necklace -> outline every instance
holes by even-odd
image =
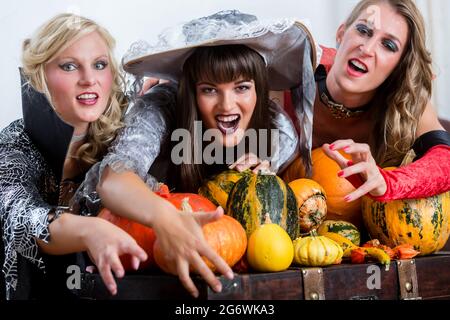
[[[315,80],[317,81],[319,93],[319,97],[321,101],[330,111],[332,115],[335,119],[344,119],[351,118],[359,116],[365,112],[370,109],[371,105],[370,103],[361,107],[357,108],[348,108],[341,104],[335,102],[332,98],[326,86],[326,71],[323,65],[320,65],[317,69],[315,76]]]

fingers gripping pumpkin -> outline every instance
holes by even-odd
[[[202,228],[204,237],[206,241],[212,248],[216,252],[222,257],[229,266],[233,266],[241,259],[245,252],[247,247],[247,237],[245,231],[239,222],[229,216],[224,215],[219,220],[206,224]],[[209,200],[199,195],[193,194],[171,194],[167,199],[179,209],[188,212],[213,211],[217,208]],[[154,258],[157,265],[164,271],[168,273],[176,274],[176,270],[173,269],[173,266],[169,266],[165,254],[161,249],[158,241],[156,241],[153,249]],[[207,265],[212,271],[215,271],[215,266],[205,258],[204,259]]]

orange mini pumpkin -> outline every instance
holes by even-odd
[[[245,252],[247,247],[247,238],[245,230],[239,222],[233,218],[227,215],[223,215],[219,220],[204,225],[202,229],[205,239],[215,252],[219,254],[231,268],[234,265],[241,259]],[[156,264],[164,271],[176,275],[177,271],[174,265],[168,265],[164,253],[161,249],[158,241],[156,241],[154,245],[153,252]],[[192,212],[194,211],[190,205],[193,197],[195,199],[192,203],[200,203],[204,201],[201,198],[209,202],[209,200],[198,195],[191,195],[188,197],[183,198],[177,207],[183,211]],[[212,271],[215,271],[215,266],[205,258],[204,259],[207,265]],[[168,199],[173,203],[172,199]],[[211,210],[216,210],[213,204],[214,208]],[[174,202],[178,202],[178,196],[177,200]]]

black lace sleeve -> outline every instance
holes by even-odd
[[[38,249],[36,238],[47,242],[50,238],[48,226],[48,213],[52,207],[43,197],[44,189],[57,188],[46,178],[42,179],[39,177],[49,177],[45,172],[47,167],[42,158],[23,131],[23,124],[18,120],[2,131],[0,135],[0,224],[2,228],[2,238],[4,246],[5,261],[2,267],[5,276],[7,293],[17,285],[17,258],[19,254],[29,260],[44,271],[44,263]]]

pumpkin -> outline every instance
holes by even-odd
[[[233,188],[228,200],[227,207],[227,214],[230,215],[240,222],[249,236],[261,225],[264,224],[266,212],[269,216],[273,223],[281,226],[289,235],[293,240],[300,235],[300,225],[298,221],[298,209],[295,195],[290,187],[280,178],[274,174],[261,172],[244,177],[237,182]]]
[[[319,226],[318,231],[318,235],[324,235],[329,232],[332,233],[336,233],[346,238],[351,241],[354,245],[359,246],[360,244],[360,237],[361,239],[360,233],[356,226],[349,222],[345,221],[326,220]]]
[[[450,191],[446,193],[423,199],[402,200],[398,200],[387,202],[379,202],[367,197],[363,197],[362,208],[364,222],[372,238],[376,238],[388,246],[393,247],[404,244],[408,244],[413,245],[415,250],[420,251],[420,255],[427,255],[440,250],[446,243],[449,237],[450,231]]]
[[[240,223],[230,216],[224,215],[219,220],[206,224],[202,228],[204,237],[206,241],[216,253],[223,258],[228,265],[232,267],[241,259],[245,252],[247,247],[247,236],[243,228]],[[206,203],[210,203],[214,208],[201,211],[213,211],[216,207],[208,200],[198,195],[190,195],[184,198],[179,203],[179,197],[174,193],[169,199],[170,202],[176,204],[177,208],[187,212],[194,212],[191,203],[197,208],[204,207]],[[158,239],[154,245],[154,258],[157,265],[164,271],[168,273],[177,274],[177,271],[173,265],[168,265],[165,256],[160,247]],[[208,259],[203,258],[207,265],[212,271],[216,271],[215,267]]]
[[[311,155],[312,159],[313,173],[311,179],[315,181],[321,185],[325,191],[326,195],[327,211],[327,218],[334,220],[343,220],[351,222],[358,227],[362,227],[361,204],[361,198],[350,202],[344,200],[345,196],[356,190],[353,186],[347,179],[338,177],[338,172],[342,170],[335,161],[331,159],[323,152],[322,148],[318,148],[313,150]],[[285,171],[282,178],[288,183],[294,180],[305,177],[305,170],[300,158],[293,162]],[[349,159],[350,155],[341,152],[342,155]]]
[[[308,179],[297,179],[288,184],[293,191],[296,197],[298,207],[299,221],[302,234],[303,233],[307,233],[316,228],[322,223],[325,218],[327,213],[326,196],[324,189],[315,181]]]
[[[193,212],[206,212],[215,211],[217,207],[211,201],[200,195],[192,193],[170,193],[168,188],[166,185],[162,185],[157,193],[161,197],[165,199],[174,205],[177,209],[182,210]]]
[[[105,208],[100,211],[98,216],[112,223],[121,228],[132,236],[140,247],[147,253],[148,257],[146,261],[140,263],[139,270],[145,269],[154,265],[155,265],[153,249],[156,239],[156,235],[152,228],[143,225],[139,223],[117,215],[113,213]],[[196,211],[212,211],[217,208],[208,200],[196,194],[170,193],[168,187],[162,184],[159,191],[155,193],[164,198],[180,209],[183,199],[188,198],[190,206]],[[131,263],[131,255],[124,255],[120,257],[123,266],[126,271],[130,271],[134,270]]]
[[[227,170],[215,176],[210,180],[207,181],[199,188],[198,193],[208,199],[216,205],[221,207],[225,209],[227,204],[228,196],[236,182],[240,180],[243,177],[252,174],[250,170],[247,170],[243,172],[239,172],[235,170]]]
[[[248,241],[247,256],[247,260],[249,264],[254,270],[262,272],[277,272],[285,270],[290,266],[293,260],[294,250],[293,244],[290,237],[283,228],[276,224],[271,223],[268,213],[266,216],[266,223],[257,227],[255,231],[250,236]]]
[[[153,250],[154,243],[156,239],[156,236],[153,229],[123,217],[113,214],[108,208],[103,208],[97,216],[108,221],[119,227],[125,231],[133,237],[136,241],[139,246],[146,252],[148,256],[147,260],[141,262],[139,266],[139,270],[145,269],[150,267],[154,265]],[[135,269],[132,266],[131,260],[131,256],[127,254],[120,256],[121,263],[126,271],[131,271]]]
[[[316,230],[313,230],[310,236],[294,240],[294,262],[299,265],[314,267],[321,267],[333,264],[340,264],[344,253],[341,246],[334,241],[324,236],[317,236]]]

